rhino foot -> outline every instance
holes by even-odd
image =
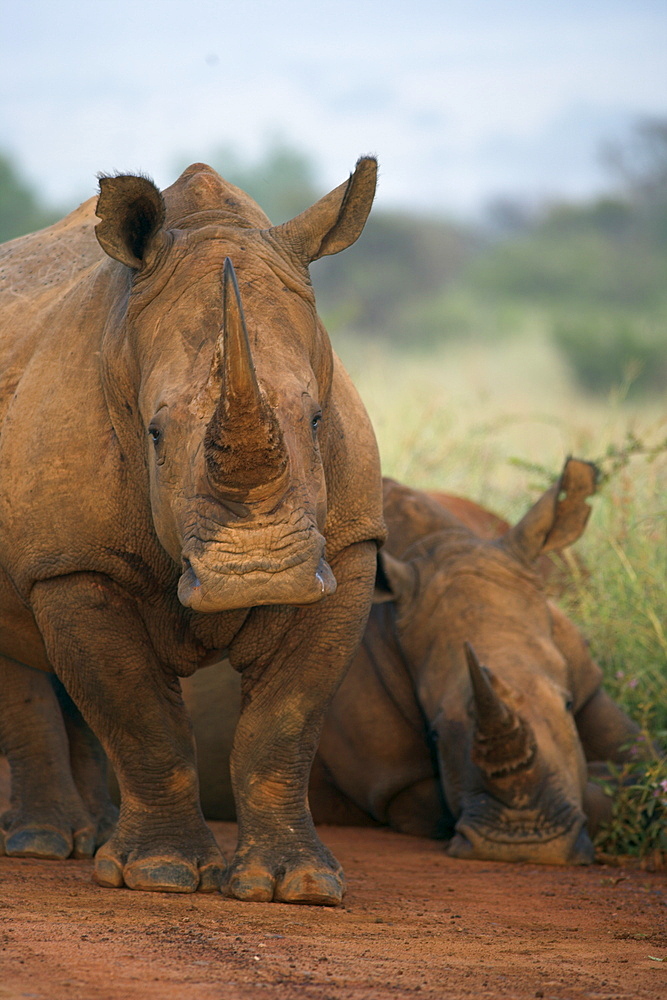
[[[175,847],[173,842],[161,848],[157,838],[142,837],[144,847],[140,846],[139,838],[125,836],[119,831],[99,849],[95,857],[94,879],[101,885],[110,888],[124,887],[141,891],[184,892],[211,892],[220,890],[225,870],[224,859],[207,827],[196,835],[183,836],[181,841],[184,846]]]
[[[40,809],[39,814],[21,809],[10,810],[0,817],[0,853],[12,857],[28,857],[46,860],[63,860],[70,857],[79,858],[91,858],[97,846],[109,832],[110,817],[106,817],[98,825],[81,805],[73,804],[69,810],[60,806]]]
[[[329,851],[319,852],[310,863],[305,862],[302,854],[292,863],[272,864],[258,847],[236,855],[228,870],[222,890],[226,895],[243,901],[260,902],[277,902],[335,906],[341,903],[345,890],[345,882],[342,870]]]

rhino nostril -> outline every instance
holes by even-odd
[[[570,864],[587,865],[592,864],[594,857],[594,846],[590,838],[585,823],[581,829],[573,846],[568,860]]]
[[[188,575],[192,586],[196,588],[201,586],[201,583],[194,570],[190,562],[186,557],[182,557],[182,575]]]
[[[457,832],[451,840],[447,848],[447,854],[452,857],[463,859],[469,859],[474,857],[474,849],[470,841],[461,834]]]
[[[320,589],[320,594],[324,597],[332,595],[337,590],[337,585],[335,577],[331,568],[322,556],[315,571],[315,577]]]

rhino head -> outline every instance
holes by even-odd
[[[577,713],[600,684],[600,673],[573,624],[547,600],[535,564],[544,553],[568,546],[581,535],[591,510],[585,500],[595,489],[595,469],[587,463],[569,459],[560,478],[518,524],[497,541],[482,540],[462,526],[415,540],[399,559],[381,552],[382,574],[397,606],[396,631],[435,747],[443,793],[457,825],[448,852],[456,857],[552,863],[589,863],[594,856],[583,807],[587,781],[586,762],[576,723]]]
[[[144,467],[149,483],[150,516],[160,544],[180,569],[178,596],[182,604],[198,612],[214,612],[266,604],[311,604],[334,592],[337,585],[325,551],[328,476],[338,458],[336,410],[332,392],[334,361],[328,338],[316,312],[307,266],[319,257],[342,250],[358,239],[375,194],[376,163],[362,158],[350,179],[296,218],[275,228],[250,197],[202,164],[193,165],[162,195],[146,177],[102,177],[96,236],[112,261],[124,311],[109,324],[104,343],[107,401],[122,448]]]

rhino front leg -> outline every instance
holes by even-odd
[[[231,756],[231,770],[239,828],[238,845],[226,879],[226,893],[239,899],[335,905],[341,902],[346,887],[341,867],[316,834],[308,804],[308,780],[324,714],[360,640],[370,604],[374,574],[376,545],[366,543],[353,546],[333,566],[338,583],[337,592],[320,605],[294,613],[299,616],[282,645],[259,675],[243,674],[243,702]]]
[[[11,774],[11,808],[0,817],[0,852],[15,857],[35,857],[45,859],[63,859],[69,857],[92,857],[96,842],[95,823],[79,794],[70,769],[69,744],[60,708],[48,674],[0,656],[0,749],[8,758]]]
[[[577,713],[575,717],[575,721],[584,752],[587,761],[607,761],[621,763],[637,755],[630,752],[640,734],[640,729],[602,688],[598,688]],[[649,748],[645,748],[645,755],[650,757]]]
[[[103,886],[179,892],[217,889],[225,864],[200,811],[191,725],[182,701],[178,679],[168,673],[156,657],[133,599],[104,575],[83,573],[39,583],[33,589],[33,609],[51,661],[67,690],[102,743],[116,771],[121,794],[121,806],[117,828],[109,841],[98,850],[95,860],[95,878]]]

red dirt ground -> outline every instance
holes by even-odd
[[[399,835],[385,830],[325,827],[320,834],[344,865],[349,885],[343,906],[337,909],[237,902],[217,895],[178,895],[103,889],[93,883],[91,861],[48,862],[0,858],[0,999],[33,998],[40,1000],[272,1000],[396,1000],[403,997],[436,998],[588,998],[616,1000],[656,1000],[667,995],[667,880],[666,875],[598,866],[575,870],[448,859],[439,843]],[[226,855],[231,856],[236,835],[233,824],[211,824]]]

